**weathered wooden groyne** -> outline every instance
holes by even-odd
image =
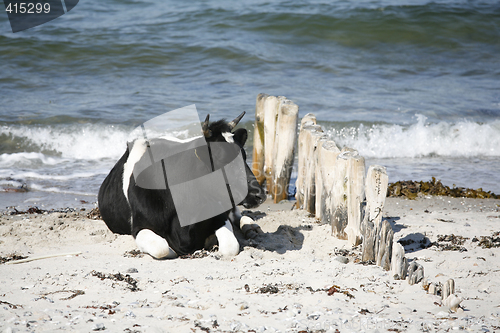
[[[378,165],[370,165],[366,171],[365,160],[356,149],[345,147],[341,148],[328,136],[317,122],[314,114],[307,114],[298,122],[298,106],[283,96],[276,97],[260,93],[257,97],[252,170],[261,184],[265,181],[268,192],[275,203],[287,198],[290,178],[296,152],[298,155],[296,189],[296,207],[307,211],[323,222],[331,225],[332,235],[340,239],[345,239],[353,247],[362,245],[362,262],[372,262],[390,272],[396,280],[407,280],[411,284],[422,283],[424,288],[435,295],[440,294],[444,305],[455,311],[459,306],[461,299],[454,295],[455,282],[451,279],[443,286],[430,283],[425,279],[423,266],[414,261],[409,264],[402,245],[394,241],[394,232],[390,223],[382,218],[388,186],[388,176],[385,167]]]
[[[253,145],[253,157],[252,170],[261,185],[265,180],[268,192],[275,203],[288,198],[288,188],[294,161],[295,149],[297,137],[298,106],[287,98],[282,96],[277,97],[264,94],[257,95],[255,127]]]

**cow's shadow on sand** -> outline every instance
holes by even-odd
[[[247,239],[240,232],[237,236],[240,243],[243,247],[248,246],[263,250],[276,252],[280,254],[284,254],[288,251],[297,251],[301,250],[304,242],[304,236],[302,232],[304,230],[310,230],[312,226],[305,225],[295,226],[295,227],[288,225],[279,225],[276,231],[272,232],[262,232],[254,234],[254,237]],[[257,216],[252,216],[256,224],[259,225],[262,217],[267,216],[264,214]]]

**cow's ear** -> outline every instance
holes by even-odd
[[[243,128],[240,128],[233,132],[234,136],[234,141],[238,143],[243,147],[246,142],[248,135],[247,130]]]

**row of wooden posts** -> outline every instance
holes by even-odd
[[[294,161],[295,149],[297,136],[296,131],[298,119],[298,106],[287,98],[282,96],[277,97],[264,94],[259,94],[256,101],[255,124],[253,143],[253,154],[252,171],[261,185],[265,181],[268,192],[276,203],[288,198],[288,189]]]
[[[296,184],[296,206],[307,211],[323,222],[331,225],[333,235],[338,238],[347,240],[352,247],[362,244],[362,261],[375,263],[386,270],[391,270],[394,279],[399,280],[407,279],[410,284],[422,283],[434,295],[441,294],[443,304],[454,311],[458,309],[461,299],[454,295],[455,285],[451,278],[444,285],[427,282],[423,266],[414,261],[408,265],[404,248],[400,243],[394,242],[394,232],[390,223],[382,218],[389,179],[385,167],[373,164],[365,171],[365,159],[354,149],[346,147],[341,149],[324,133],[323,128],[316,123],[316,117],[309,113],[302,118],[297,139],[299,107],[285,97],[258,94],[255,112],[255,125],[252,170],[261,184],[265,181],[268,192],[275,203],[288,199],[288,187],[293,168],[296,145],[298,149],[298,172]]]
[[[382,213],[388,186],[388,178],[385,168],[381,166],[370,166],[365,178],[365,159],[354,149],[345,147],[341,149],[326,134],[316,122],[316,117],[312,114],[307,114],[300,122],[299,134],[297,139],[298,113],[299,109],[297,105],[283,96],[276,97],[265,94],[258,94],[256,102],[255,127],[253,145],[253,158],[252,169],[260,183],[266,182],[267,190],[275,203],[287,198],[290,179],[293,166],[296,146],[298,147],[298,174],[296,184],[296,206],[316,215],[316,218],[332,226],[332,234],[341,239],[347,239],[352,246],[357,246],[363,241],[363,261],[373,261],[389,271],[392,254],[393,231],[388,221],[382,221]]]
[[[401,280],[407,279],[411,285],[423,281],[423,286],[435,295],[441,294],[443,304],[456,311],[461,301],[454,293],[454,282],[451,278],[443,285],[428,282],[424,277],[423,267],[415,261],[408,265],[404,248],[400,243],[394,242],[394,232],[389,222],[382,219],[388,185],[388,177],[385,167],[374,164],[365,171],[365,159],[354,149],[346,147],[340,149],[334,141],[330,139],[316,121],[316,117],[312,114],[305,115],[300,122],[299,132],[297,136],[299,107],[282,95],[278,97],[265,94],[258,94],[256,104],[252,170],[261,184],[265,181],[268,192],[275,203],[288,199],[288,188],[293,167],[296,147],[298,147],[298,173],[296,183],[296,206],[307,211],[323,222],[331,225],[333,235],[340,239],[346,239],[352,247],[362,244],[362,261],[375,263],[386,270],[390,270],[394,279]]]

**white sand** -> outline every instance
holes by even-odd
[[[0,216],[0,257],[14,253],[31,257],[81,251],[78,256],[48,258],[14,265],[0,264],[0,332],[46,332],[63,331],[86,332],[322,332],[392,331],[397,332],[464,330],[491,332],[500,329],[500,248],[483,249],[471,238],[491,235],[500,229],[500,200],[438,198],[411,200],[388,198],[384,215],[392,223],[396,239],[413,240],[417,242],[406,246],[406,258],[416,258],[424,267],[427,278],[433,282],[445,282],[449,277],[455,280],[457,296],[463,298],[462,308],[456,314],[440,304],[440,297],[427,294],[420,284],[411,286],[405,281],[395,281],[390,273],[376,266],[356,263],[360,251],[348,249],[347,242],[330,237],[330,227],[318,223],[303,211],[289,211],[290,205],[262,205],[259,209],[266,215],[257,221],[265,233],[253,240],[242,241],[243,251],[234,258],[222,258],[216,253],[196,259],[155,260],[148,256],[126,257],[125,252],[136,249],[133,237],[113,235],[102,221],[88,220],[83,213],[61,213]],[[420,250],[418,241],[427,237],[432,243],[441,235],[451,234],[469,237],[462,246],[468,251],[441,251],[433,247]],[[127,282],[98,278],[96,271],[105,275],[120,273],[136,280],[139,291],[131,291]],[[329,296],[327,290],[335,284],[341,290]],[[347,256],[348,264],[342,263],[341,253]]]

